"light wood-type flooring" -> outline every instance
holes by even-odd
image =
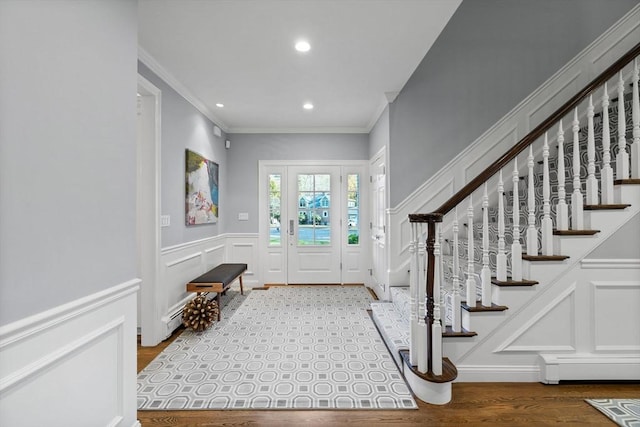
[[[138,411],[138,418],[143,427],[176,426],[284,426],[291,427],[314,426],[367,426],[476,426],[480,425],[503,426],[616,426],[611,421],[583,400],[589,398],[640,398],[640,383],[575,383],[555,385],[546,385],[539,383],[454,383],[451,403],[440,406],[426,404],[418,401],[419,410],[280,410],[174,411]],[[178,329],[169,339],[154,347],[141,347],[138,343],[138,372],[142,369],[174,339],[181,333],[183,329]]]

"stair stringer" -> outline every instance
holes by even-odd
[[[544,318],[545,310],[551,317],[559,315],[554,307],[569,300],[572,309],[566,315],[572,312],[584,316],[584,283],[585,277],[581,265],[591,252],[610,238],[623,225],[640,215],[640,186],[626,186],[620,189],[623,202],[633,204],[623,211],[586,212],[601,231],[596,235],[575,237],[557,236],[562,253],[571,256],[568,260],[560,262],[546,262],[536,265],[532,262],[525,261],[527,274],[541,283],[533,287],[501,290],[499,303],[509,306],[507,311],[496,313],[472,313],[471,327],[478,335],[472,338],[444,338],[444,353],[458,368],[458,381],[540,381],[540,354],[558,353],[563,354],[590,354],[589,348],[571,342],[555,343],[551,346],[545,346],[535,343],[537,347],[526,348],[527,331],[532,329],[526,326],[536,316]],[[626,268],[616,272],[632,272],[628,280],[639,277],[638,270]],[[562,325],[575,323],[576,316],[572,320],[568,318]],[[523,292],[530,296],[527,300],[519,297]],[[597,350],[604,357],[612,356]],[[586,278],[593,277],[593,269]],[[575,291],[569,291],[570,287],[575,285]],[[568,293],[557,301],[563,292]],[[554,317],[553,322],[562,322]],[[554,334],[553,328],[548,334]],[[554,339],[558,336],[548,335]]]

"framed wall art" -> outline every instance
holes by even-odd
[[[185,211],[186,211],[185,220],[187,226],[192,225],[216,223],[218,218],[219,180],[219,165],[203,156],[186,148],[185,158],[186,162],[185,186],[186,190]]]

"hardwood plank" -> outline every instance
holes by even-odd
[[[615,426],[609,419],[583,400],[590,398],[637,398],[640,394],[640,383],[624,382],[613,383],[591,382],[573,382],[559,385],[546,385],[539,383],[452,383],[452,401],[445,405],[431,405],[417,400],[418,410],[239,410],[149,411],[137,411],[138,419],[144,427],[164,427],[191,426],[195,427],[260,425],[265,426],[329,426],[370,427],[379,425],[394,426],[424,426],[428,424],[447,427],[460,426],[531,426],[538,425]],[[138,371],[149,363],[181,333],[180,328],[167,340],[155,347],[138,347]]]

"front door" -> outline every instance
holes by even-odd
[[[362,178],[367,175],[366,162],[331,162],[325,165],[302,161],[292,164],[282,161],[260,162],[260,189],[259,198],[260,210],[259,227],[261,254],[261,281],[266,284],[307,284],[368,283],[370,262],[370,250],[369,239],[362,239],[363,224],[368,224],[368,209],[361,209],[368,204],[368,194]]]
[[[288,210],[287,226],[288,262],[287,276],[289,284],[304,283],[341,283],[341,273],[340,214],[341,210],[340,183],[340,166],[295,166],[288,169]]]

